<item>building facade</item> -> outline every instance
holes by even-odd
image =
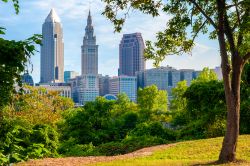
[[[159,90],[166,90],[168,93],[168,95],[171,99],[172,93],[171,95],[172,88],[176,87],[177,83],[180,81],[185,80],[187,81],[187,85],[190,85],[192,80],[196,78],[197,77],[199,72],[196,71],[191,69],[186,69],[178,70],[173,68],[169,66],[165,67],[161,67],[157,68],[149,69],[142,71],[136,73],[137,77],[137,79],[138,87],[143,88],[147,86],[154,85],[156,85],[157,86]]]
[[[47,17],[44,22],[42,28],[42,34],[43,36],[41,48],[41,63],[40,67],[41,71],[40,80],[41,83],[62,82],[64,81],[64,51],[63,32],[62,25],[59,18],[54,9],[52,9]]]
[[[136,102],[137,98],[137,78],[132,76],[120,76],[116,77],[110,78],[109,85],[109,90],[110,94],[117,96],[117,95],[121,93],[125,93],[129,98],[131,101]]]
[[[86,75],[79,76],[74,79],[72,79],[70,80],[72,91],[72,95],[73,101],[79,105],[83,105],[87,103],[86,102],[94,101],[99,94],[99,88],[98,77],[97,75],[93,75],[87,74],[89,75],[84,74]]]
[[[62,83],[38,83],[40,84],[36,84],[33,88],[37,89],[42,88],[46,89],[44,90],[46,91],[42,91],[41,94],[46,93],[50,91],[54,91],[58,92],[58,95],[62,96],[60,97],[72,98],[71,93],[72,95],[71,88],[70,84]],[[27,94],[31,93],[31,89],[23,87],[25,88],[23,89],[25,94]],[[21,89],[19,88],[21,87],[17,86],[14,88],[18,91]]]
[[[145,47],[143,39],[141,35],[141,33],[133,33],[131,34],[124,34],[119,46],[119,64],[118,75],[136,76],[135,75],[136,72],[145,70],[145,64],[144,51]]]
[[[89,10],[89,13],[87,21],[87,25],[85,29],[85,35],[83,39],[83,44],[81,48],[82,53],[81,60],[82,75],[87,74],[99,75],[98,74],[98,45],[96,45],[96,36],[94,36],[94,29],[92,23],[92,18]]]
[[[71,94],[72,96],[71,88],[70,84],[62,83],[52,83],[48,84],[38,84],[40,85],[36,87],[41,87],[46,89],[48,91],[56,91],[58,92],[60,96],[68,98],[72,98]]]
[[[100,75],[99,75],[98,79],[99,77],[99,94],[100,96],[104,96],[108,94],[109,94],[109,81],[110,77],[107,75],[104,76]]]
[[[75,79],[71,79],[69,82],[71,83],[72,91],[73,101],[79,105],[83,105],[87,103],[86,102],[94,101],[99,94],[99,88],[98,67],[98,45],[96,45],[96,38],[94,35],[94,29],[92,23],[92,19],[90,11],[89,12],[87,20],[87,25],[85,29],[85,35],[83,39],[83,44],[81,48],[82,53],[81,56],[81,67],[82,71],[81,76],[76,77]]]
[[[79,76],[79,73],[74,71],[64,71],[64,82],[67,83],[68,83],[70,79],[77,78],[75,77]]]

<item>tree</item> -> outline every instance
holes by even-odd
[[[184,96],[184,94],[186,91],[188,87],[187,85],[187,81],[185,80],[178,82],[176,86],[172,89],[172,93],[173,99],[171,101],[171,111],[176,111],[178,112],[183,110],[184,108],[185,110],[186,104],[186,100]]]
[[[245,65],[243,75],[242,73],[242,78],[241,95],[241,101],[242,101],[241,105],[240,120],[241,118],[240,125],[240,133],[243,134],[250,134],[250,127],[249,123],[250,119],[250,84],[250,63],[249,63]]]
[[[3,112],[3,115],[7,115],[10,119],[14,119],[19,118],[28,123],[32,125],[39,124],[48,124],[53,126],[62,118],[61,116],[61,112],[74,107],[74,104],[72,100],[68,98],[66,98],[59,96],[58,92],[54,91],[49,91],[47,92],[45,88],[40,88],[32,87],[25,85],[24,88],[27,91],[29,91],[29,93],[23,94],[17,94],[13,96],[12,103],[8,106],[6,106]]]
[[[138,96],[137,101],[141,111],[142,112],[141,115],[145,116],[144,119],[151,120],[160,120],[165,122],[166,120],[165,121],[167,110],[167,91],[162,90],[158,90],[157,86],[154,85],[146,87],[143,89],[140,88],[138,91]]]
[[[145,51],[146,58],[154,59],[156,65],[168,55],[175,54],[189,53],[193,48],[195,40],[200,33],[204,34],[209,33],[209,39],[217,39],[219,43],[224,86],[227,109],[227,128],[219,158],[219,162],[230,162],[236,160],[236,150],[239,131],[240,103],[240,83],[242,71],[244,66],[248,61],[250,57],[250,25],[250,0],[194,0],[168,0],[164,1],[158,0],[150,0],[146,1],[134,0],[103,0],[106,4],[105,10],[103,14],[114,23],[115,29],[116,31],[120,31],[125,19],[129,13],[130,9],[136,9],[153,16],[159,16],[159,9],[173,17],[168,21],[166,29],[164,31],[157,33],[157,42],[155,42],[153,47],[152,42],[146,41],[147,48]],[[123,15],[117,11],[122,11],[124,15]]]
[[[210,69],[207,67],[206,67],[202,70],[201,74],[200,72],[198,76],[195,80],[194,79],[192,83],[195,82],[206,82],[214,80],[218,80],[216,73],[211,69]]]
[[[3,39],[5,38],[0,37],[0,75],[1,75],[0,80],[0,95],[1,93],[0,102],[0,109],[2,109],[10,100],[12,96],[13,92],[15,92],[14,85],[16,83],[18,83],[21,87],[21,73],[24,72],[26,66],[29,62],[30,57],[34,54],[35,48],[35,44],[41,44],[41,35],[35,35],[25,40],[21,41],[7,40]],[[19,10],[18,0],[12,0],[15,8],[16,14],[18,14]],[[0,35],[4,35],[5,34],[4,30],[6,29],[2,27],[0,27]],[[4,2],[8,2],[8,0],[1,0]]]

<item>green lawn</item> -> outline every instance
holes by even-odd
[[[153,155],[145,157],[134,158],[123,160],[118,160],[110,162],[94,164],[100,166],[129,166],[145,166],[143,165],[151,166],[182,165],[215,165],[213,164],[218,158],[219,152],[221,148],[222,140],[224,138],[218,138],[206,139],[202,140],[188,141],[178,143],[174,146],[164,150],[157,151]],[[243,135],[239,137],[237,152],[237,157],[240,161],[238,163],[230,164],[223,164],[226,165],[243,165],[250,166],[250,135]]]

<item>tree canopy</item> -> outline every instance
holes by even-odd
[[[243,68],[250,58],[250,0],[163,0],[149,0],[145,1],[135,0],[102,0],[107,4],[103,13],[114,25],[116,31],[120,31],[130,11],[134,9],[142,11],[144,13],[154,16],[158,16],[160,10],[171,16],[170,20],[166,20],[166,29],[157,33],[157,41],[153,43],[150,41],[146,41],[145,57],[148,59],[153,59],[156,66],[168,55],[179,55],[185,53],[190,53],[195,43],[197,36],[201,34],[208,34],[210,39],[217,39],[219,43],[222,70],[227,110],[227,127],[219,160],[221,162],[236,161],[236,146],[239,133],[240,113],[240,81]]]

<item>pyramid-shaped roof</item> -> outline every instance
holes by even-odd
[[[53,7],[50,12],[45,21],[46,22],[60,22],[60,18],[59,17],[55,11],[55,10]]]

